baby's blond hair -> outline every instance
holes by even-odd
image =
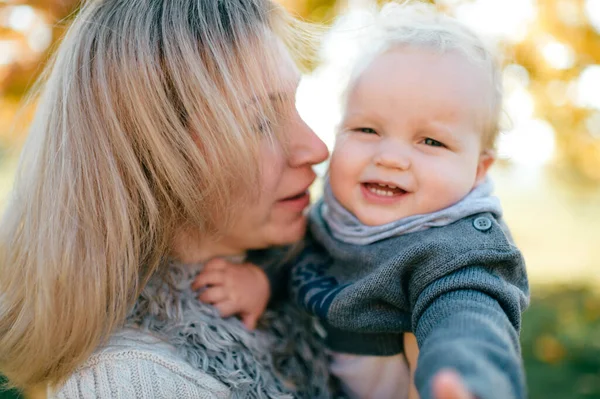
[[[387,52],[404,46],[432,50],[443,54],[451,52],[460,54],[482,70],[487,78],[488,88],[488,107],[483,117],[482,132],[484,149],[492,149],[500,130],[500,119],[503,93],[501,71],[496,56],[481,38],[457,20],[439,11],[432,5],[416,1],[390,2],[379,9],[370,10],[370,17],[365,27],[358,32],[366,37],[360,39],[361,49],[352,70],[343,101],[347,100],[347,95],[360,76],[374,60],[378,56]]]

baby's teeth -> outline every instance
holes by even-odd
[[[397,187],[393,185],[377,183],[378,186],[381,187],[385,188],[396,189]]]
[[[393,196],[394,194],[394,193],[388,190],[383,190],[372,187],[373,188],[369,188],[370,191],[380,196]]]

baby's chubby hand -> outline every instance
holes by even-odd
[[[192,284],[192,290],[202,290],[198,296],[199,301],[214,305],[222,317],[238,315],[248,329],[255,329],[258,320],[266,308],[270,295],[270,286],[268,278],[261,268],[251,263],[235,264],[220,258],[215,258],[206,263],[201,273],[197,276]]]
[[[477,399],[471,394],[470,394],[464,385],[460,376],[455,372],[451,370],[442,370],[433,378],[433,393],[435,399]]]

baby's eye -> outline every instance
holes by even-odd
[[[444,147],[446,146],[442,143],[436,140],[429,138],[425,138],[423,142],[426,145],[434,147]]]
[[[355,130],[362,133],[371,134],[377,134],[377,132],[375,130],[371,128],[370,128],[363,127],[355,129]]]

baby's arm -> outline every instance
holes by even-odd
[[[469,393],[463,383],[462,378],[453,371],[448,370],[436,374],[432,382],[432,389],[435,399],[475,399],[475,397]],[[410,379],[408,399],[420,399],[419,395],[414,383],[414,377],[417,366],[417,360],[419,352],[416,337],[411,333],[404,333],[404,344],[405,354],[409,368],[410,375]]]
[[[439,396],[432,393],[434,377],[443,369],[452,369],[458,373],[469,392],[481,399],[493,399],[526,398],[524,373],[521,359],[518,333],[522,308],[523,288],[512,284],[483,267],[465,267],[428,285],[418,296],[413,311],[413,328],[419,344],[420,351],[415,378],[415,383],[421,396],[427,398]]]
[[[203,270],[196,278],[192,286],[194,290],[202,290],[197,298],[203,302],[215,305],[222,317],[227,317],[235,315],[239,316],[248,329],[255,329],[258,320],[266,308],[270,295],[270,287],[269,280],[265,272],[259,267],[251,263],[235,264],[222,259],[214,259],[206,263]]]

